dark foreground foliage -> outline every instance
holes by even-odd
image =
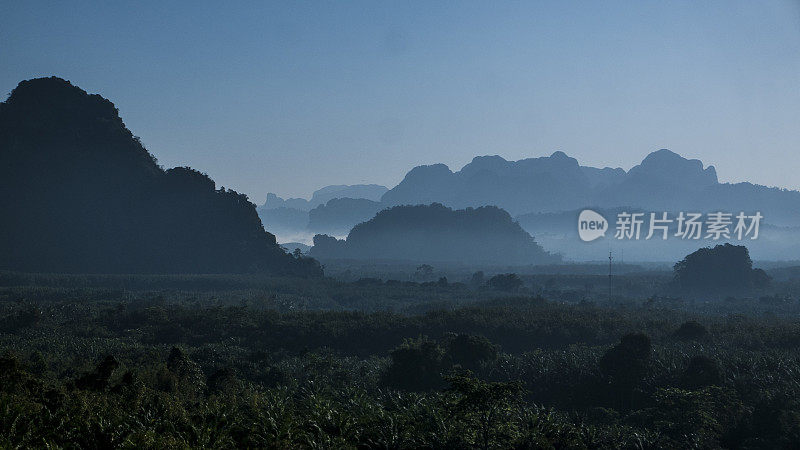
[[[125,283],[142,287],[178,283],[182,289],[131,289],[100,287],[65,287],[77,277],[6,275],[0,291],[0,448],[56,447],[63,448],[794,448],[800,445],[800,330],[797,301],[730,300],[714,309],[678,308],[654,299],[607,306],[559,303],[528,296],[511,297],[499,291],[471,291],[445,284],[395,286],[379,283],[350,284],[321,280],[201,277],[173,279],[81,278],[88,285]],[[349,298],[364,298],[404,304],[403,312],[361,311]],[[725,308],[752,308],[752,314],[728,314]],[[413,298],[420,303],[434,302],[414,313]]]

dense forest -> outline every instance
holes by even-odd
[[[258,275],[38,275],[0,272],[0,447],[162,448],[166,447],[475,448],[792,448],[800,444],[798,374],[800,370],[799,287],[795,281],[774,283],[749,297],[733,297],[712,303],[657,296],[604,298],[602,289],[584,291],[582,298],[568,301],[564,291],[577,276],[549,276],[544,290],[538,290],[528,278],[514,284],[511,276],[432,282],[367,279],[347,283],[329,279],[272,278]],[[640,285],[646,274],[619,275],[618,285]]]

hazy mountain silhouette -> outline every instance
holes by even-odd
[[[322,233],[338,235],[345,235],[354,225],[372,218],[382,207],[378,200],[388,190],[385,186],[373,185],[336,185],[323,187],[313,193],[311,200],[300,198],[283,199],[272,193],[268,194],[265,203],[256,209],[265,227],[280,235],[296,237],[305,233]]]
[[[366,199],[339,198],[329,200],[325,205],[318,206],[309,212],[308,229],[313,232],[340,235],[346,235],[355,225],[368,220],[375,216],[383,207],[382,203]]]
[[[310,209],[308,200],[303,198],[292,198],[284,199],[273,193],[268,193],[264,204],[259,206],[258,209],[272,209],[285,208],[303,211],[307,211]]]
[[[776,225],[800,225],[800,192],[745,183],[719,183],[713,166],[704,167],[700,160],[690,160],[663,148],[648,155],[641,164],[629,170],[580,166],[576,160],[558,151],[547,157],[508,161],[498,156],[477,157],[459,171],[453,172],[443,164],[416,167],[407,173],[403,181],[384,195],[381,200],[386,206],[438,202],[457,208],[497,205],[515,215],[530,213],[568,211],[591,205],[604,208],[631,207],[651,211],[761,211],[767,220]]]
[[[758,241],[749,244],[757,258],[787,259],[796,251],[797,227],[800,223],[800,192],[742,183],[735,184],[719,183],[714,166],[705,167],[701,161],[688,159],[668,150],[659,150],[648,155],[641,163],[627,172],[620,168],[598,168],[582,166],[573,158],[559,151],[547,157],[508,161],[498,156],[477,157],[458,172],[453,172],[443,164],[416,167],[410,171],[399,185],[384,194],[381,202],[330,202],[314,209],[304,231],[342,236],[351,227],[366,220],[371,213],[396,205],[441,203],[454,208],[495,205],[513,212],[525,230],[534,235],[544,248],[561,253],[572,259],[597,259],[607,252],[608,238],[588,244],[577,239],[575,224],[579,210],[589,207],[604,213],[613,221],[618,212],[669,212],[673,218],[680,211],[705,213],[720,211],[734,213],[760,211],[764,217],[763,231]],[[647,260],[674,259],[686,254],[696,243],[673,240],[665,242],[613,242],[614,248],[623,251],[632,259]],[[270,214],[279,215],[277,209]]]
[[[90,95],[59,77],[22,81],[0,108],[0,268],[27,271],[88,272],[206,273],[264,271],[277,274],[320,275],[321,271],[315,260],[293,258],[277,246],[273,235],[264,231],[254,207],[245,196],[217,186],[207,175],[185,167],[164,170],[125,126],[113,104],[99,95]]]
[[[259,209],[264,209],[289,208],[306,211],[325,204],[329,201],[336,198],[365,199],[375,201],[379,201],[384,193],[388,191],[387,187],[374,184],[368,185],[333,185],[324,187],[313,192],[311,199],[297,198],[284,199],[273,193],[268,193],[265,203]]]
[[[400,206],[381,211],[372,219],[353,228],[345,240],[338,240],[326,235],[315,235],[311,255],[322,258],[420,261],[427,262],[453,262],[469,264],[496,264],[500,265],[552,263],[560,259],[544,251],[527,232],[514,222],[506,211],[496,207],[469,208],[462,210],[454,210],[439,204],[432,205]]]
[[[367,185],[334,185],[324,187],[314,192],[309,203],[312,208],[328,203],[330,200],[338,198],[363,199],[375,201],[379,201],[383,194],[387,192],[388,188],[382,185],[371,184]]]
[[[584,204],[590,199],[590,179],[581,169],[576,160],[559,151],[549,157],[534,158],[511,162],[497,156],[476,157],[458,172],[452,172],[446,165],[419,166],[408,172],[403,181],[384,195],[381,200],[388,205],[441,203],[456,208],[474,206],[495,205],[515,214],[537,211],[564,210],[564,204]]]
[[[719,201],[706,205],[695,196],[701,194],[710,195],[712,189],[719,185],[716,172],[713,166],[704,169],[702,161],[686,159],[671,151],[663,149],[650,154],[638,165],[634,167],[617,183],[613,183],[598,192],[594,200],[602,206],[618,206],[635,205],[651,210],[679,210],[689,208],[698,208],[703,212],[712,207],[716,211],[721,207]]]

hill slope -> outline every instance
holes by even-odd
[[[345,240],[338,240],[325,235],[316,235],[311,253],[314,257],[345,259],[376,259],[430,262],[452,262],[474,264],[512,265],[521,264],[541,264],[555,262],[558,258],[546,252],[504,211],[495,207],[483,207],[475,209],[453,210],[440,204],[431,205],[399,206],[382,211],[369,221],[356,225]]]
[[[91,95],[60,78],[52,77],[21,82],[0,106],[0,235],[0,268],[14,270],[68,272],[210,273],[264,271],[277,274],[318,275],[322,273],[314,260],[293,258],[277,246],[274,236],[264,231],[254,207],[245,196],[230,190],[217,189],[209,176],[188,168],[163,169],[126,127],[112,103],[98,95]]]

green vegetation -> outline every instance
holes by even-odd
[[[754,269],[748,250],[745,246],[726,244],[702,248],[688,255],[682,260],[675,264],[675,283],[677,288],[684,293],[702,293],[708,295],[734,295],[738,292],[748,292],[754,288],[763,288],[769,284],[770,278],[762,269]]]
[[[387,282],[365,279],[359,282],[235,275],[197,276],[59,275],[0,273],[0,447],[161,448],[165,447],[480,448],[782,448],[800,445],[800,327],[796,320],[800,305],[790,284],[773,286],[788,293],[707,303],[663,299],[562,302],[535,296],[529,282],[512,293],[499,288],[445,282]],[[547,292],[556,293],[575,283],[574,277],[551,277]],[[643,274],[619,279],[620,284],[643,278]]]

